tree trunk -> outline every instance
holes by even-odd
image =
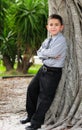
[[[6,70],[9,71],[13,69],[13,64],[10,59],[10,57],[6,55],[3,55],[3,63],[6,67]]]
[[[49,110],[46,115],[45,122],[45,126],[44,130],[65,130],[68,128],[72,129],[70,130],[75,130],[78,126],[82,128],[82,88],[82,1],[80,0],[48,0],[49,6],[49,15],[55,13],[56,13],[62,16],[64,21],[64,34],[67,39],[67,41],[68,47],[66,60],[65,65],[60,83],[57,90],[54,100]]]
[[[33,59],[30,63],[30,59],[31,59],[33,54],[32,53],[32,48],[31,50],[29,46],[26,46],[26,48],[24,53],[21,57],[20,50],[19,48],[18,52],[18,56],[17,60],[18,62],[17,69],[18,71],[24,73],[22,74],[27,74],[27,72],[29,68],[34,62]]]
[[[29,54],[24,54],[24,56],[22,62],[22,66],[23,70],[22,70],[25,75],[27,72],[27,71],[33,63],[34,62],[30,62],[30,58],[33,57]]]

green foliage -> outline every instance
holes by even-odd
[[[34,49],[30,52],[33,53],[37,50],[44,39],[46,37],[47,33],[46,29],[45,29],[48,12],[48,7],[47,0],[15,0],[9,1],[11,0],[4,1],[6,0],[1,0],[0,16],[0,54],[8,56],[8,57],[14,64],[16,55],[19,55],[21,58],[25,51],[26,48],[27,50],[28,45],[30,46],[30,50]],[[29,53],[28,54],[26,49],[26,51],[27,55],[31,55]]]
[[[0,40],[2,44],[1,43],[0,50],[2,55],[6,55],[11,56],[9,57],[13,60],[15,60],[16,51],[16,47],[14,35],[11,31],[7,34],[7,32],[4,33],[4,36],[0,36]]]
[[[1,0],[1,5],[0,12],[1,10],[0,15],[0,24],[1,22],[0,26],[1,24],[0,28],[1,26],[0,32],[1,30],[0,35],[0,52],[2,56],[5,55],[9,57],[14,64],[17,48],[16,44],[15,33],[13,31],[12,27],[9,25],[11,25],[10,22],[11,17],[10,16],[9,11],[8,13],[9,7],[13,4],[9,1],[11,0],[4,1],[6,0]]]
[[[41,45],[39,43],[43,40],[46,35],[46,30],[45,32],[46,28],[44,31],[45,22],[46,24],[47,10],[47,5],[41,1],[37,0],[24,0],[23,3],[21,3],[17,4],[17,8],[15,13],[15,17],[14,17],[16,25],[15,28],[17,30],[17,34],[18,38],[17,36],[18,41],[19,43],[19,41],[26,44],[31,44],[31,46],[35,46],[35,43],[37,46],[37,44]],[[46,11],[44,10],[46,9]],[[46,8],[45,7],[46,5]]]

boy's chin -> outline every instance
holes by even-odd
[[[51,34],[51,36],[54,36],[58,34],[59,33],[53,33],[55,34]]]

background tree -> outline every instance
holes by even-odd
[[[28,68],[34,63],[30,62],[31,57],[33,56],[43,40],[46,36],[47,33],[45,28],[48,11],[47,0],[40,0],[42,1],[36,0],[20,0],[16,1],[14,0],[10,2],[10,0],[4,1],[1,0],[1,6],[0,11],[1,9],[0,16],[1,29],[0,32],[0,50],[1,54],[3,57],[3,61],[5,66],[8,71],[14,68],[14,65],[16,57],[17,57],[17,70],[18,70],[24,73],[27,73]]]
[[[3,58],[3,62],[6,67],[7,72],[8,71],[12,69],[13,69],[14,63],[15,63],[16,51],[16,43],[15,36],[12,29],[11,30],[11,25],[12,25],[10,20],[10,16],[8,10],[12,3],[8,0],[7,1],[3,0],[1,0],[0,7],[1,7],[0,10],[0,52]]]
[[[28,68],[29,68],[31,64],[32,66],[32,62],[30,62],[30,58],[35,54],[35,50],[37,50],[37,48],[38,48],[45,37],[46,36],[46,32],[45,30],[47,29],[44,29],[46,25],[47,14],[47,5],[46,7],[47,2],[43,0],[40,1],[38,0],[33,1],[35,0],[24,0],[24,1],[18,4],[17,7],[15,14],[15,26],[17,37],[18,52],[17,57],[18,55],[18,65],[17,69],[20,71],[23,71],[23,73],[27,73]],[[45,8],[46,10],[44,10]]]
[[[45,128],[47,130],[67,130],[67,128],[70,128],[71,130],[75,130],[75,128],[78,130],[78,129],[76,128],[81,127],[82,130],[82,1],[80,0],[48,0],[49,4],[49,15],[55,13],[59,14],[63,17],[65,26],[64,31],[64,35],[66,36],[68,45],[68,49],[66,61],[64,70],[63,71],[62,79],[61,80],[59,86],[57,90],[56,95],[52,104],[46,116],[45,123],[45,124],[50,125]]]

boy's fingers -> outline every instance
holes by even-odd
[[[61,55],[58,55],[58,56],[54,58],[57,59],[61,57]]]

